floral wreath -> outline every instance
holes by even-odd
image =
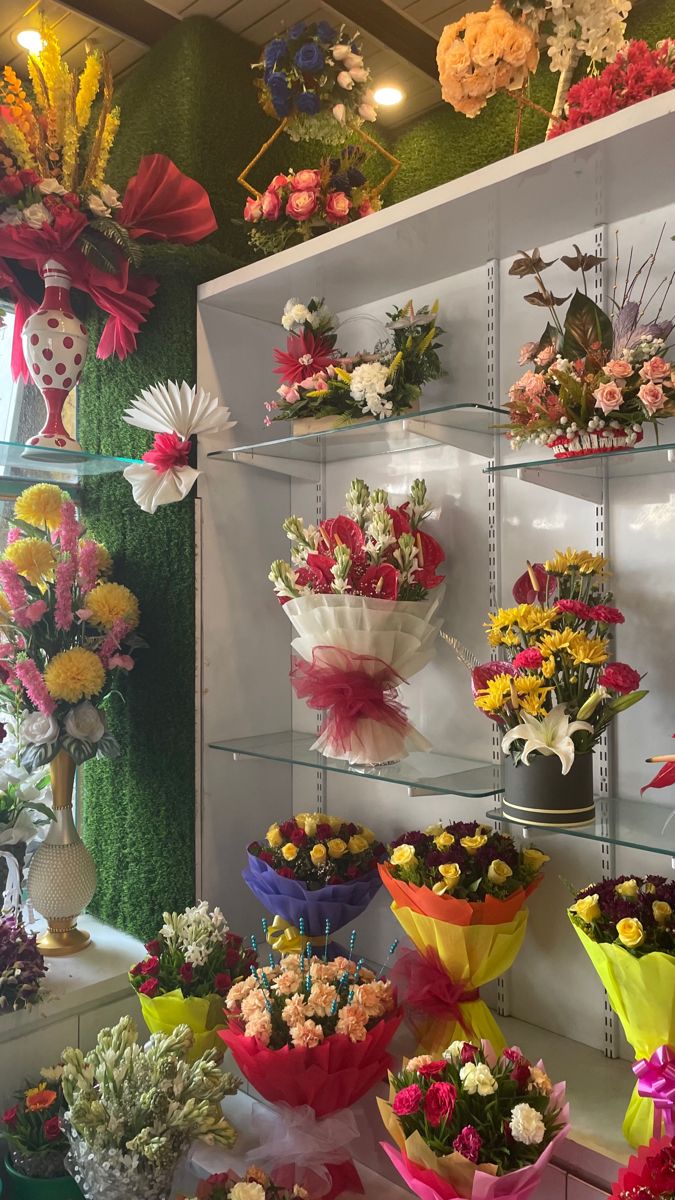
[[[335,415],[343,418],[345,424],[364,418],[384,419],[410,411],[418,400],[424,383],[442,376],[437,337],[442,331],[436,324],[438,302],[415,311],[412,300],[387,314],[388,335],[370,354],[361,352],[347,357],[336,348],[337,330],[334,317],[325,309],[323,300],[313,297],[307,306],[293,297],[286,303],[281,323],[289,333],[286,350],[275,349],[276,373],[282,378],[278,393],[280,399],[266,403],[268,426],[274,420],[313,418]]]

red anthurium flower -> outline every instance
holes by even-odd
[[[554,595],[557,588],[556,578],[547,573],[542,563],[533,563],[516,581],[511,592],[517,604],[531,604],[536,603],[545,604]],[[535,580],[537,585],[535,590]]]
[[[350,518],[345,516],[339,516],[322,522],[319,528],[324,542],[329,553],[333,553],[337,544],[347,546],[350,551],[353,563],[358,563],[364,556],[364,535],[358,524]],[[308,560],[313,557],[309,555]]]
[[[142,456],[144,462],[150,463],[158,473],[164,473],[172,469],[189,465],[189,458],[191,446],[190,440],[183,441],[176,433],[156,433],[152,449]]]
[[[319,553],[308,554],[305,568],[300,568],[298,572],[298,582],[303,584],[310,583],[315,590],[320,591],[329,590],[333,581],[332,570],[334,559],[327,554]],[[301,579],[300,576],[303,571],[307,573],[307,579]]]
[[[671,786],[675,786],[675,762],[666,762],[648,784],[641,788],[641,794],[651,788],[661,788]],[[675,734],[671,736],[675,737]]]
[[[410,532],[410,522],[407,511],[408,503],[396,508],[387,507],[387,513],[392,519],[394,529],[394,533],[397,539],[404,533]]]
[[[420,568],[415,573],[415,581],[420,583],[429,590],[439,586],[443,581],[445,577],[436,573],[436,567],[444,561],[445,555],[439,542],[429,534],[418,531],[415,536],[419,551]]]
[[[398,572],[393,565],[385,563],[368,567],[363,573],[359,582],[359,594],[387,600],[396,600],[398,595]]]
[[[288,335],[286,351],[275,349],[274,354],[278,365],[274,369],[277,374],[281,376],[283,384],[297,384],[310,377],[334,362],[335,356],[331,342],[327,339],[310,331],[303,331],[302,333]]]

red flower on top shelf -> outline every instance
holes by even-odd
[[[570,89],[567,102],[567,115],[553,126],[548,138],[567,132],[624,109],[643,100],[666,92],[675,87],[675,40],[667,39],[659,42],[653,50],[642,40],[630,42],[600,74],[582,79]]]

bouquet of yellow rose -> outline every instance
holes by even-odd
[[[114,758],[120,753],[116,740],[108,730],[101,706],[115,686],[118,675],[130,671],[134,664],[130,651],[143,643],[134,633],[139,621],[139,602],[127,587],[108,580],[113,563],[106,548],[85,536],[71,498],[56,485],[41,483],[28,488],[17,498],[14,508],[15,526],[10,530],[7,547],[0,563],[0,666],[4,682],[21,698],[29,712],[20,727],[24,765],[32,770],[52,762],[62,750],[78,765],[95,756]]]
[[[574,929],[599,976],[638,1060],[635,1069],[638,1079],[622,1128],[627,1141],[635,1147],[647,1142],[652,1134],[654,1109],[649,1090],[642,1086],[642,1077],[659,1071],[658,1060],[662,1049],[675,1046],[675,919],[675,882],[655,874],[643,878],[623,876],[593,884],[579,892],[568,911]]]
[[[417,949],[400,954],[392,976],[405,1003],[422,1048],[428,1054],[439,1054],[449,1043],[458,1039],[475,1041],[489,1040],[498,1051],[506,1044],[499,1028],[480,996],[479,988],[511,967],[523,941],[528,917],[525,901],[542,880],[541,869],[549,857],[535,848],[517,849],[511,838],[477,822],[457,822],[403,834],[390,847],[390,861],[380,866],[380,877],[393,898],[392,911]]]

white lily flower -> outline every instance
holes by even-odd
[[[131,425],[157,433],[177,433],[184,441],[196,434],[219,432],[235,425],[228,407],[220,404],[217,398],[213,398],[201,388],[192,387],[184,381],[179,385],[176,381],[167,381],[142,390],[140,396],[136,396],[130,408],[125,411],[124,420]]]
[[[522,723],[508,731],[504,736],[502,742],[502,749],[506,754],[514,742],[520,740],[525,741],[520,761],[529,766],[529,756],[536,751],[545,756],[558,755],[562,765],[562,774],[566,775],[571,769],[575,755],[575,748],[571,734],[582,730],[592,732],[592,725],[585,721],[570,721],[564,705],[558,704],[542,718],[537,718],[521,711]]]

